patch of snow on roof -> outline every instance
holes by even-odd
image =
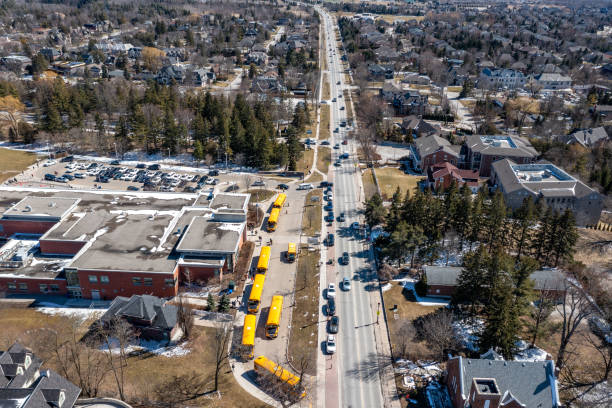
[[[230,223],[224,223],[220,225],[217,229],[227,231],[233,231],[238,233],[242,232],[243,224],[239,223],[240,224]]]

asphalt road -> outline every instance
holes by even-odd
[[[334,226],[336,235],[335,252],[337,268],[336,283],[337,288],[344,277],[351,279],[351,291],[338,290],[336,298],[340,327],[337,337],[338,349],[333,366],[337,371],[339,387],[337,391],[339,400],[337,406],[342,407],[380,407],[384,405],[377,363],[377,353],[374,332],[375,323],[372,318],[372,308],[368,291],[376,287],[371,269],[367,244],[357,236],[350,226],[354,222],[363,223],[359,213],[360,204],[363,199],[360,191],[361,177],[358,167],[355,142],[348,140],[348,144],[333,150],[332,162],[336,160],[341,153],[349,153],[349,158],[342,160],[341,166],[334,168],[334,213],[336,217],[343,211],[347,220],[342,223],[335,221]],[[343,67],[340,60],[341,54],[336,45],[336,22],[328,13],[323,10],[325,32],[328,39],[326,53],[328,62],[331,97],[336,98],[336,102],[328,101],[331,107],[331,119],[332,145],[343,142],[347,128],[340,127],[340,121],[346,121],[346,110],[339,109],[347,103],[342,95],[344,89],[349,89],[344,83]],[[344,251],[350,254],[349,265],[338,265],[338,259]],[[336,394],[335,390],[326,390],[326,393]],[[338,126],[340,133],[333,133]]]

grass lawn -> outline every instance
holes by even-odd
[[[308,149],[303,151],[302,156],[298,162],[296,167],[296,171],[303,172],[307,174],[308,170],[312,169],[314,157],[314,150],[310,149]]]
[[[319,140],[324,140],[329,139],[330,135],[330,106],[326,104],[322,104],[320,110],[320,117],[319,136]]]
[[[305,236],[313,236],[319,234],[321,229],[322,213],[322,189],[314,189],[309,192],[305,198],[304,211],[302,219],[302,231]],[[314,202],[313,197],[318,197]]]
[[[353,119],[353,117],[352,104],[345,101],[350,100],[349,99],[349,92],[348,90],[344,90],[343,93],[344,96],[346,109],[347,118],[349,121]],[[354,98],[350,99],[353,100],[354,100]]]
[[[329,79],[327,74],[324,74],[323,77],[323,82],[322,99],[330,99],[330,86]]]
[[[374,195],[377,191],[376,185],[373,176],[372,169],[367,168],[369,169],[365,169],[362,175],[362,182],[363,182],[365,198],[368,199]]]
[[[467,108],[472,109],[476,106],[476,101],[472,99],[465,100],[463,99],[458,101],[460,103]]]
[[[319,147],[318,150],[317,163],[317,167],[322,173],[327,174],[331,160],[331,148],[327,147]]]
[[[370,88],[382,88],[382,87],[384,83],[382,82],[375,81],[371,81],[367,83],[367,87]]]
[[[246,193],[250,193],[251,195],[249,202],[250,203],[259,203],[267,200],[274,196],[275,192],[270,190],[262,189],[251,189],[246,191],[248,192]]]
[[[309,363],[305,371],[309,375],[316,375],[316,361],[318,345],[318,324],[319,272],[318,263],[320,258],[319,251],[308,251],[308,246],[302,246],[298,259],[298,263],[295,290],[295,306],[292,318],[288,351],[288,357],[295,369],[299,370],[299,361],[305,357]]]
[[[462,91],[462,87],[460,86],[448,86],[447,89],[448,92],[460,92]]]
[[[352,83],[350,75],[345,73],[344,76],[345,83],[351,85],[349,84],[353,84]]]
[[[4,182],[4,181],[21,173],[25,169],[36,162],[36,155],[32,153],[0,148],[0,183]]]
[[[154,400],[154,391],[175,375],[194,373],[207,381],[206,390],[212,387],[214,376],[214,353],[211,347],[213,329],[196,326],[194,336],[187,346],[192,351],[184,356],[170,358],[149,353],[127,358],[125,389],[128,398],[148,396]],[[0,348],[5,349],[17,339],[29,345],[28,340],[33,338],[25,332],[42,328],[59,330],[71,324],[70,318],[47,315],[30,308],[28,309],[1,309],[0,322],[4,328],[0,336]],[[235,380],[227,362],[221,370],[219,386],[222,399],[215,399],[215,406],[227,408],[240,406],[259,407],[267,406],[242,389]],[[116,385],[110,372],[101,385],[101,396],[117,397]],[[47,349],[47,355],[38,355],[45,360],[42,367],[58,370],[51,352]],[[211,400],[205,396],[187,402],[192,406],[204,406],[210,404]],[[78,329],[84,334],[90,322],[84,322]]]
[[[384,167],[375,170],[382,196],[384,200],[390,199],[399,185],[401,191],[404,196],[408,190],[412,194],[413,190],[417,187],[417,182],[423,178],[422,176],[407,175],[402,171],[394,167]]]

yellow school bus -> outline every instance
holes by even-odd
[[[281,385],[286,388],[295,397],[303,398],[306,394],[304,388],[300,382],[300,378],[264,356],[259,356],[254,361],[254,368],[257,376],[275,376]]]
[[[256,274],[252,285],[248,303],[248,313],[256,313],[258,312],[261,300],[265,278],[265,275],[261,274]]]
[[[281,317],[282,312],[283,300],[283,296],[275,295],[272,299],[271,305],[270,307],[266,324],[266,337],[271,338],[276,338],[278,335]]]
[[[256,315],[246,314],[243,329],[242,341],[242,345],[246,353],[248,353],[248,358],[253,360],[254,354],[254,345],[256,325]]]
[[[257,265],[257,273],[260,274],[265,274],[269,268],[269,264],[270,260],[271,250],[270,246],[263,246],[261,249]]]
[[[288,245],[287,256],[287,261],[290,262],[294,262],[296,258],[296,244],[292,242],[291,241]]]
[[[278,219],[280,215],[280,209],[278,208],[273,208],[268,219],[267,227],[267,231],[270,232],[275,231],[278,221]]]
[[[280,193],[275,200],[273,204],[273,208],[282,208],[286,200],[286,194],[284,193]]]

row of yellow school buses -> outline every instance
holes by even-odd
[[[257,325],[257,315],[261,302],[265,277],[269,267],[271,254],[271,246],[263,246],[258,261],[256,274],[252,285],[247,307],[248,313],[245,317],[242,339],[242,347],[250,360],[254,357],[254,351],[255,333]],[[301,384],[300,378],[264,356],[260,356],[254,359],[254,371],[259,375],[275,376],[282,386],[287,388],[288,392],[294,396],[305,397],[305,392]],[[272,299],[265,327],[266,337],[273,339],[278,336],[284,297],[276,294]],[[268,232],[275,231],[279,216],[286,199],[286,194],[282,193],[275,199],[267,225]],[[288,262],[294,262],[297,254],[295,243],[289,243],[286,258]]]

